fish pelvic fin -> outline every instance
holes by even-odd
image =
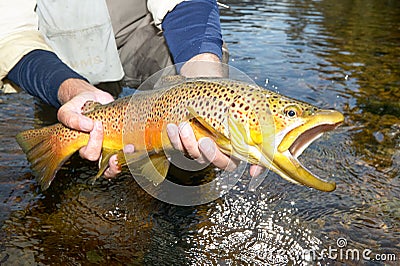
[[[117,150],[113,149],[103,148],[101,157],[99,161],[99,170],[96,175],[91,178],[89,182],[93,185],[97,179],[101,177],[109,165],[109,161],[110,159],[113,155],[117,155],[118,167],[122,167],[125,163],[126,165],[124,154],[122,150]]]
[[[56,124],[54,125],[38,129],[34,129],[21,132],[15,137],[18,143],[26,155],[34,174],[37,178],[42,190],[45,190],[49,187],[57,172],[69,157],[81,147],[76,145],[76,141],[63,141],[63,140],[59,133],[62,132],[72,132],[72,130],[67,128],[60,124]]]

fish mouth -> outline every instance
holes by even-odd
[[[329,192],[335,190],[336,184],[333,182],[326,181],[312,173],[299,162],[298,158],[307,147],[325,132],[333,130],[341,124],[344,119],[343,115],[339,112],[331,110],[321,110],[311,116],[309,121],[289,131],[283,138],[278,146],[277,151],[274,155],[273,164],[274,167],[281,176],[287,180],[297,184],[301,184],[323,191]]]

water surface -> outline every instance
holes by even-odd
[[[400,260],[400,181],[400,2],[371,0],[313,1],[309,0],[271,1],[254,0],[250,1],[224,1],[230,8],[221,10],[223,32],[230,51],[230,64],[242,70],[261,86],[324,108],[333,108],[343,112],[346,118],[344,125],[334,132],[325,135],[305,151],[300,160],[312,171],[337,183],[337,189],[330,194],[287,183],[272,172],[255,192],[248,191],[249,178],[245,176],[228,195],[208,204],[194,207],[179,207],[160,202],[145,193],[127,172],[114,181],[101,180],[93,186],[87,184],[87,178],[96,173],[96,164],[83,161],[77,156],[62,168],[49,190],[41,192],[29,169],[29,165],[14,139],[15,135],[22,130],[45,125],[54,122],[54,115],[48,118],[50,111],[25,94],[0,95],[0,227],[0,262],[8,265],[65,264],[70,265],[110,263],[114,265],[136,264],[207,265],[325,264],[378,264],[383,262],[357,260],[345,252],[371,250],[369,257],[386,254],[386,263],[395,265],[392,254]],[[338,250],[330,255],[312,258],[308,251],[320,252],[331,249]]]

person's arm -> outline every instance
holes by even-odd
[[[55,107],[60,108],[61,104],[58,98],[58,92],[61,85],[66,79],[79,79],[84,80],[86,79],[74,71],[62,62],[54,52],[36,49],[25,55],[8,73],[7,78],[24,90],[30,94],[40,99],[46,103]]]
[[[16,85],[24,88],[29,92],[54,106],[58,106],[65,103],[58,111],[58,117],[61,122],[74,129],[90,132],[91,136],[88,145],[80,150],[81,155],[85,158],[95,158],[99,156],[101,150],[103,131],[102,127],[96,124],[90,119],[80,114],[81,107],[88,100],[95,100],[104,103],[114,100],[112,96],[93,87],[78,75],[62,65],[60,60],[54,58],[54,54],[50,53],[49,57],[39,55],[47,54],[43,51],[52,51],[38,30],[38,24],[35,12],[36,0],[23,0],[16,3],[7,1],[0,1],[0,10],[2,10],[2,16],[0,16],[0,87],[4,86],[3,81],[8,87],[13,85],[4,78],[10,78]],[[115,162],[110,161],[111,167],[105,172],[113,174],[118,172]],[[45,71],[40,74],[35,72],[39,68],[44,69],[41,67],[45,67]],[[58,68],[50,68],[56,66]]]
[[[218,6],[215,0],[193,0],[191,1],[185,1],[177,5],[171,12],[167,13],[162,22],[163,33],[175,64],[178,64],[178,70],[183,75],[192,77],[199,76],[222,76],[221,69],[217,63],[221,61],[222,55],[222,46],[223,42],[220,23]],[[200,69],[195,67],[194,61],[205,61],[212,62],[215,64],[200,65]]]
[[[7,78],[20,87],[29,93],[39,98],[45,102],[58,108],[58,120],[65,125],[74,129],[90,133],[89,144],[80,149],[80,155],[84,158],[94,161],[99,159],[101,153],[103,137],[103,130],[101,122],[93,120],[81,114],[81,107],[89,100],[96,101],[105,104],[114,100],[111,95],[94,87],[86,81],[86,79],[71,69],[60,60],[53,52],[41,50],[33,50],[23,57],[8,73]],[[120,171],[116,163],[116,157],[110,160],[110,166],[105,173],[106,176],[114,176]]]

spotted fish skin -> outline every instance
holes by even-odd
[[[178,124],[185,121],[189,122],[195,132],[196,138],[211,137],[223,152],[251,163],[270,167],[287,180],[312,186],[315,180],[307,181],[292,180],[290,174],[284,171],[273,160],[274,154],[280,146],[284,146],[282,142],[296,127],[305,125],[314,119],[319,123],[338,124],[342,118],[335,113],[335,119],[326,116],[322,122],[318,120],[319,109],[306,103],[294,100],[255,85],[226,79],[187,79],[180,83],[157,90],[140,92],[105,105],[91,102],[86,103],[82,110],[85,115],[94,120],[101,121],[104,129],[103,156],[102,166],[97,177],[101,175],[107,166],[109,157],[114,154],[118,154],[120,163],[123,164],[123,144],[129,143],[134,145],[136,154],[144,153],[157,155],[157,161],[162,161],[164,166],[157,169],[162,181],[168,167],[168,161],[163,154],[164,150],[172,148],[166,132],[166,125],[170,123]],[[43,189],[47,189],[61,166],[72,154],[87,144],[90,134],[70,129],[59,123],[45,128],[24,131],[17,135],[17,140],[25,153]],[[143,171],[151,177],[154,173]],[[288,139],[288,143],[295,140]],[[309,126],[303,130],[308,130]]]

